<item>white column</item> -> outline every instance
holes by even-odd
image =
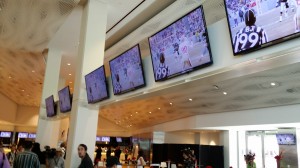
[[[199,144],[200,146],[201,142],[200,144],[201,141],[200,140],[201,134],[200,133],[196,133],[195,132],[194,137],[195,144]]]
[[[46,145],[48,145],[52,147],[56,147],[57,146],[59,131],[59,121],[49,121],[47,118],[45,104],[45,99],[50,96],[53,95],[55,100],[59,100],[57,95],[59,78],[60,71],[61,55],[61,51],[59,50],[54,49],[50,48],[48,52],[46,69],[45,74],[43,88],[42,96],[41,101],[39,117],[37,131],[37,136],[36,141],[40,143],[42,148]]]
[[[93,160],[93,158],[98,121],[99,108],[95,105],[91,105],[87,104],[84,76],[98,67],[103,65],[106,30],[107,14],[107,4],[100,0],[89,0],[85,6],[83,10],[80,39],[79,48],[79,52],[77,60],[78,63],[77,66],[73,99],[72,109],[70,119],[70,127],[68,139],[67,150],[66,167],[71,168],[77,168],[80,163],[80,158],[78,157],[77,150],[78,145],[82,143],[87,145],[88,149],[88,153]]]
[[[235,168],[238,167],[238,163],[237,159],[238,157],[238,153],[237,144],[238,146],[237,137],[237,131],[231,130],[227,131],[223,131],[220,137],[220,142],[224,147],[224,167],[226,168],[231,166]]]

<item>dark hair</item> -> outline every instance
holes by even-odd
[[[87,146],[84,144],[80,144],[79,146],[83,147],[85,150],[86,152],[87,150]]]
[[[119,162],[118,163],[118,158],[114,156],[109,156],[111,157],[108,157],[106,161],[106,165],[107,167],[111,167],[118,164]]]
[[[254,11],[250,10],[248,10],[245,14],[244,16],[245,20],[245,24],[248,26],[250,26],[254,25],[256,21],[256,17],[254,13]]]
[[[32,148],[33,144],[31,141],[24,141],[21,146],[25,147],[23,148],[27,150]]]
[[[138,158],[145,156],[144,155],[144,154],[143,150],[139,150],[138,153]]]
[[[38,154],[41,153],[40,144],[36,142],[37,143],[33,143],[33,147],[31,151],[34,153]]]
[[[160,62],[163,63],[165,62],[165,58],[163,53],[161,53],[160,56]]]

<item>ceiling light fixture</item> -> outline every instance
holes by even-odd
[[[215,85],[213,85],[214,89],[218,90],[219,88],[219,86]]]
[[[269,84],[271,84],[271,86],[275,86],[276,84],[277,83],[273,82]]]
[[[33,71],[32,69],[32,73],[35,73],[34,69]]]
[[[69,83],[72,84],[71,80]]]
[[[150,110],[149,114],[153,113],[151,112]]]
[[[70,77],[72,74],[69,74]]]
[[[134,115],[131,114],[130,116],[132,117]]]
[[[189,98],[189,101],[193,101],[193,99],[191,98]]]
[[[23,89],[22,91],[24,92],[26,90]]]
[[[8,78],[11,79],[13,77],[9,76]]]
[[[160,108],[159,106],[158,110],[162,109]]]
[[[135,113],[138,114],[138,112]]]
[[[170,102],[170,105],[174,104]]]
[[[69,66],[72,64],[68,63],[66,64]]]
[[[223,92],[224,95],[227,95],[227,92]]]

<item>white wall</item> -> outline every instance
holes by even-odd
[[[220,145],[220,132],[204,132],[200,134],[200,144],[203,145]]]
[[[17,104],[4,95],[0,93],[0,119],[1,121],[5,121],[7,123],[14,123],[14,122],[16,118],[17,108]]]
[[[165,138],[164,143],[169,144],[167,143],[176,144],[195,144],[194,133],[188,132],[166,132],[165,134]]]

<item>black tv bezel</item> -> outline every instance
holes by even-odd
[[[109,65],[111,74],[111,79],[112,87],[114,95],[119,95],[127,93],[138,89],[146,86],[146,82],[144,72],[143,61],[141,55],[140,48],[139,44],[137,44],[127,50],[120,54],[116,57],[109,61]],[[138,47],[140,62],[141,62],[141,66],[143,79],[143,84],[126,90],[122,91],[119,93],[115,93],[114,84],[112,74],[111,62],[123,55],[125,53],[129,51],[135,47],[137,46]]]
[[[87,98],[88,104],[92,104],[103,101],[104,100],[109,99],[109,91],[108,84],[106,76],[105,67],[103,64],[102,66],[101,66],[89,73],[85,75],[86,90],[87,94]],[[97,99],[93,101],[89,102],[88,98],[87,83],[86,77],[89,75],[90,75],[100,69],[103,68],[104,75],[105,79],[105,84],[107,96],[103,98]]]
[[[58,91],[59,103],[60,111],[61,113],[65,113],[71,111],[72,107],[72,97],[70,92],[70,88],[69,85],[67,86],[62,89]],[[59,97],[60,94],[59,93],[65,89],[68,89],[68,94],[69,92],[68,96],[69,94],[70,104],[70,108],[66,110],[62,111],[60,104],[61,104],[60,101],[60,95]]]
[[[180,76],[186,74],[188,74],[199,69],[201,69],[209,66],[213,64],[213,60],[212,55],[209,38],[205,17],[203,6],[204,5],[200,5],[182,16],[176,20],[169,24],[163,28],[161,29],[157,32],[149,37],[148,38],[148,42],[150,51],[150,55],[151,59],[153,72],[154,76],[155,82],[158,82],[168,80],[172,78]],[[168,77],[157,80],[155,77],[155,72],[153,60],[153,55],[151,49],[150,38],[154,36],[167,28],[181,19],[198,9],[200,8],[202,13],[202,18],[205,29],[205,31],[207,35],[206,40],[208,45],[207,49],[208,48],[210,56],[210,62],[205,63],[195,67],[188,69],[187,70],[178,72],[169,76]]]
[[[53,102],[54,114],[50,116],[51,115],[48,115],[47,107],[46,109],[47,118],[48,116],[50,118],[56,116],[57,114],[57,105],[54,100],[54,96],[52,95],[48,97],[45,99],[46,106],[47,106],[47,101],[46,101],[48,98],[52,98]]]
[[[277,133],[276,136],[277,141],[278,145],[297,145],[297,138],[295,134],[291,133]],[[294,139],[294,143],[293,143],[287,144],[289,143],[280,144],[278,141],[277,135],[293,135]]]
[[[29,135],[29,133],[28,132],[18,132],[18,138],[20,138],[27,139]],[[22,133],[27,134],[27,137],[26,138],[22,137],[19,137],[19,134]]]
[[[300,32],[289,34],[291,35],[284,36],[277,39],[275,39],[266,43],[262,44],[261,46],[252,48],[242,51],[241,51],[237,53],[234,52],[234,48],[233,43],[232,34],[229,21],[228,18],[228,13],[226,5],[226,0],[224,0],[224,6],[226,14],[226,18],[229,32],[230,34],[230,38],[232,50],[234,56],[239,56],[243,55],[256,51],[270,47],[287,41],[294,39],[298,37],[300,37]]]

